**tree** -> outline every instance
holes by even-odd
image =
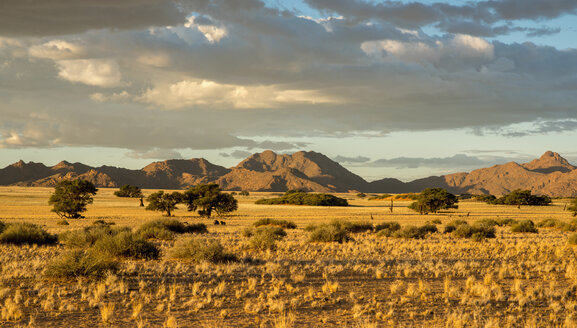
[[[183,202],[183,194],[178,192],[166,193],[163,191],[159,191],[152,194],[147,197],[147,202],[149,203],[146,208],[146,210],[152,210],[157,211],[166,212],[166,216],[170,217],[173,210],[177,209],[176,205]]]
[[[544,195],[542,196],[532,195],[530,190],[523,190],[517,189],[506,195],[494,200],[491,204],[504,205],[516,205],[519,209],[521,205],[546,206],[551,203],[551,197]]]
[[[87,211],[86,210],[86,206],[93,203],[93,198],[92,196],[96,194],[98,190],[91,181],[83,180],[63,180],[56,185],[54,192],[50,197],[48,203],[53,206],[52,211],[62,218],[65,219],[73,219],[84,218],[80,213]]]
[[[571,205],[566,209],[573,212],[573,216],[577,216],[577,198],[576,198],[571,201]]]
[[[219,216],[237,210],[238,206],[237,200],[232,195],[221,192],[220,187],[216,184],[200,184],[191,188],[184,192],[184,202],[187,206],[189,211],[194,211],[198,209],[198,214],[205,217],[210,218],[214,210]]]
[[[139,187],[126,184],[126,185],[121,186],[119,190],[114,192],[114,193],[117,197],[121,197],[138,198],[142,197],[142,192],[140,188]]]
[[[425,188],[421,193],[417,195],[416,199],[417,201],[411,204],[409,208],[421,213],[421,214],[436,213],[441,209],[457,208],[458,198],[454,195],[442,188]]]

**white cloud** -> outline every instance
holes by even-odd
[[[204,36],[209,43],[218,43],[220,40],[228,35],[228,31],[226,27],[222,25],[208,24],[202,20],[192,15],[184,25],[185,27],[190,28],[195,28],[199,30]],[[203,20],[208,20],[207,18]],[[209,22],[212,23],[212,21]]]
[[[160,159],[164,160],[173,159],[183,159],[182,155],[177,151],[169,149],[162,149],[156,148],[150,150],[140,151],[134,150],[127,153],[125,155],[130,158],[137,159]]]
[[[121,86],[122,84],[122,77],[116,60],[112,59],[81,59],[77,60],[61,60],[56,62],[59,70],[58,76],[63,79],[72,82],[80,83],[107,88]]]
[[[79,58],[85,55],[86,51],[84,46],[66,41],[62,40],[54,40],[38,45],[33,45],[29,50],[29,55],[33,57],[49,59],[55,60],[59,60]]]

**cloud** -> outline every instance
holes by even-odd
[[[567,131],[577,131],[577,119],[571,119],[569,120],[541,121],[533,122],[530,127],[524,127],[521,129],[515,126],[507,127],[498,129],[492,132],[508,137],[522,137],[532,135],[539,135],[553,133],[559,133]]]
[[[178,152],[174,150],[168,149],[160,149],[156,148],[154,149],[142,151],[134,150],[127,153],[126,154],[127,157],[135,159],[183,159],[182,155]]]
[[[63,40],[52,40],[45,43],[37,45],[33,45],[29,50],[30,56],[34,57],[47,59],[58,60],[70,59],[79,58],[85,55],[86,51],[85,47],[81,45],[73,43]]]
[[[404,168],[417,168],[419,167],[436,168],[472,167],[479,167],[487,163],[479,158],[462,154],[458,154],[451,157],[439,158],[428,158],[406,157],[401,157],[389,159],[378,159],[368,164],[369,166],[378,167],[393,167],[401,169]]]
[[[269,150],[279,151],[297,149],[301,149],[308,146],[309,144],[310,143],[302,142],[294,142],[274,141],[266,140],[259,143],[258,142],[257,148],[259,148]]]
[[[109,0],[57,0],[34,2],[15,0],[3,0],[0,12],[0,35],[9,36],[46,36],[75,34],[95,29],[130,29],[147,28],[151,26],[165,26],[181,24],[185,22],[186,13],[179,10],[179,1],[165,0],[125,0],[121,1]]]
[[[362,156],[353,157],[349,157],[343,156],[337,155],[339,156],[334,157],[333,160],[339,163],[348,163],[352,164],[361,163],[365,163],[371,160],[370,159],[370,158]]]
[[[227,158],[231,157],[237,159],[243,159],[248,157],[252,155],[252,153],[247,151],[237,150],[236,150],[231,153],[222,153],[218,154],[222,157],[226,157]]]
[[[79,59],[77,60],[61,60],[57,62],[57,64],[59,71],[58,76],[63,79],[71,82],[80,83],[107,88],[121,86],[122,84],[122,77],[117,62],[113,59]]]

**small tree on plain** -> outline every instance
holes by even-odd
[[[458,202],[458,198],[454,195],[442,188],[425,188],[417,197],[416,202],[412,203],[409,207],[411,209],[421,213],[421,214],[436,213],[441,209],[459,208],[456,204]]]
[[[58,183],[55,187],[54,192],[49,199],[48,203],[53,206],[52,211],[62,218],[65,219],[76,219],[84,217],[80,214],[86,211],[86,206],[93,203],[93,197],[97,192],[98,190],[91,181],[84,180],[65,180]]]
[[[216,184],[200,184],[184,192],[184,202],[187,206],[189,211],[194,211],[198,209],[198,214],[205,217],[210,218],[214,210],[218,215],[222,215],[234,211],[238,209],[238,204],[236,199],[232,195],[221,192],[220,187]]]
[[[142,197],[142,192],[140,187],[134,186],[126,184],[126,185],[121,186],[118,191],[113,192],[117,197],[121,197],[138,198]]]
[[[178,208],[175,206],[183,201],[183,195],[178,192],[166,193],[162,190],[152,194],[147,197],[148,204],[145,210],[151,210],[163,212],[166,212],[166,216],[171,217],[173,209],[174,210]]]

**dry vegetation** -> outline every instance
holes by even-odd
[[[215,225],[182,209],[175,211],[176,219],[182,222],[207,224],[209,233],[165,233],[163,238],[148,238],[139,229],[144,223],[161,218],[158,213],[143,211],[137,200],[113,197],[113,189],[101,189],[82,220],[69,220],[69,225],[61,225],[46,203],[52,189],[2,187],[0,191],[0,220],[7,224],[25,222],[41,225],[51,234],[61,234],[67,231],[93,231],[93,221],[103,220],[96,233],[47,246],[0,244],[0,327],[11,327],[354,327],[577,327],[577,260],[574,243],[567,242],[573,226],[571,213],[563,210],[566,200],[555,200],[551,207],[494,206],[470,200],[461,202],[458,209],[424,217],[405,208],[411,201],[395,201],[393,213],[389,211],[389,202],[361,200],[354,194],[344,195],[352,206],[325,208],[255,205],[254,201],[267,195],[259,193],[239,197],[239,210],[226,218],[226,225]],[[71,263],[97,263],[103,270],[88,278],[79,275],[85,267],[64,279],[53,271],[67,261]],[[456,220],[466,221],[471,229],[495,221],[495,238],[462,238]],[[423,239],[395,238],[396,226],[383,223],[398,222],[402,226],[424,227],[427,221],[439,227],[435,233],[429,227]],[[311,233],[320,226],[345,232],[348,237],[344,242],[310,242]],[[507,219],[532,220],[539,233],[513,232]],[[252,224],[261,219],[287,220],[296,224],[297,229],[282,229],[286,222],[266,220],[259,228]],[[383,234],[367,228],[367,223],[380,227]],[[99,234],[102,241],[89,240],[91,236]],[[451,232],[443,233],[450,224],[456,225]],[[150,256],[139,257],[142,251]]]

